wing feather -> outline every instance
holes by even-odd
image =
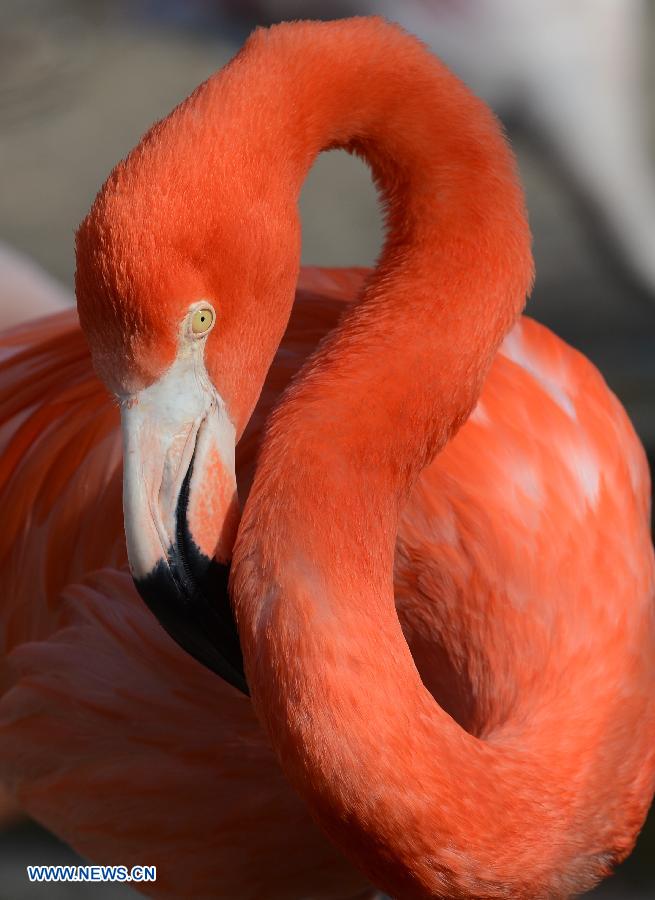
[[[121,565],[126,561],[121,512],[121,457],[118,412],[93,372],[87,347],[73,309],[13,329],[0,335],[0,508],[4,510],[4,526],[0,534],[0,570],[3,585],[2,630],[5,652],[24,641],[45,636],[58,622],[58,595],[66,585],[80,580],[88,571],[112,564]]]
[[[24,644],[12,653],[15,683],[0,702],[0,768],[24,809],[88,858],[106,864],[157,865],[157,884],[146,886],[151,895],[170,899],[188,896],[209,900],[304,897],[329,898],[352,896],[366,884],[323,838],[299,798],[287,785],[247,699],[183,652],[163,631],[137,595],[128,572],[107,569],[64,591],[60,628],[43,641]]]

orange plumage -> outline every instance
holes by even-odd
[[[73,312],[6,333],[0,372],[0,505],[12,510],[0,539],[5,694],[0,703],[0,770],[26,809],[94,860],[158,865],[159,881],[146,889],[161,897],[348,897],[367,890],[367,879],[400,898],[566,896],[591,886],[630,850],[653,793],[655,773],[655,676],[654,567],[649,532],[649,479],[643,451],[619,403],[591,364],[540,325],[518,316],[532,277],[529,235],[510,154],[488,110],[414,40],[377,19],[337,23],[295,23],[256,33],[236,59],[154,129],[108,180],[78,235],[78,307],[97,373],[118,396],[126,449],[126,523],[130,564],[139,589],[175,639],[238,681],[238,661],[207,619],[171,618],[152,583],[192,606],[206,588],[209,563],[195,547],[183,506],[211,491],[214,458],[230,472],[229,438],[238,439],[236,473],[243,509],[232,562],[232,594],[257,721],[249,700],[180,651],[141,604],[129,577],[121,513],[119,414],[96,379]],[[300,184],[317,151],[342,145],[367,157],[387,203],[389,236],[376,271],[305,270],[297,281],[299,234],[295,205]],[[216,557],[232,544],[229,494],[214,506]],[[212,332],[198,337],[184,323],[200,301],[217,310]],[[279,393],[313,352],[281,401]],[[342,853],[311,822],[310,812]]]

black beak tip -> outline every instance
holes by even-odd
[[[194,540],[189,528],[186,516],[195,458],[195,451],[180,490],[176,511],[176,529],[174,543],[146,576],[133,579],[139,594],[167,632],[179,645],[203,665],[249,697],[238,632],[228,593],[229,565],[220,564],[203,553]]]
[[[228,594],[229,566],[222,565],[202,554],[195,545],[187,546],[184,560],[171,547],[167,561],[161,559],[145,577],[135,578],[134,582],[139,594],[167,632],[180,646],[198,661],[244,694],[249,696],[238,633]]]

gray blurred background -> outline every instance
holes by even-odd
[[[354,13],[385,13],[422,37],[494,107],[505,122],[518,153],[535,239],[537,282],[528,310],[592,358],[629,410],[652,459],[655,452],[655,160],[653,149],[655,77],[651,62],[655,39],[655,4],[641,0],[347,0],[336,2],[239,0],[0,0],[0,241],[34,261],[70,292],[74,268],[73,232],[112,166],[131,149],[145,130],[233,55],[252,27],[288,18],[333,18]],[[303,191],[303,260],[308,263],[344,265],[373,264],[382,239],[376,196],[363,163],[334,151],[320,157]],[[0,899],[131,896],[128,888],[97,885],[28,885],[24,864],[72,860],[73,854],[35,825],[19,821],[0,832]],[[615,878],[594,893],[599,897],[655,897],[655,826],[648,825],[634,854]]]

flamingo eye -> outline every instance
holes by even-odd
[[[191,328],[194,334],[201,335],[209,331],[214,322],[215,316],[213,309],[209,307],[201,307],[193,313],[191,321]]]

